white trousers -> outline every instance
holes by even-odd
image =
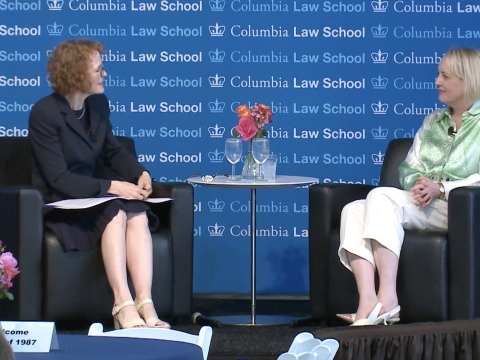
[[[375,267],[371,244],[371,239],[375,240],[393,252],[399,257],[404,236],[404,229],[414,229],[447,230],[447,217],[448,205],[447,201],[438,199],[433,200],[427,209],[415,204],[411,192],[391,187],[378,187],[370,191],[366,199],[354,201],[346,205],[342,210],[341,219],[339,256],[341,263],[351,271],[346,252],[352,253],[369,261]]]

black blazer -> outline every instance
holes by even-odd
[[[101,159],[121,177],[127,181],[136,183],[138,178],[145,169],[132,154],[122,147],[112,133],[112,126],[109,119],[109,104],[105,95],[91,95],[86,99],[85,104],[90,115],[91,125],[91,137],[87,136],[80,122],[64,97],[57,93],[53,93],[41,99],[33,106],[29,118],[29,136],[32,152],[32,185],[42,192],[45,202],[56,201],[71,198],[85,198],[105,195],[109,189],[111,180],[94,178],[95,164],[97,159]]]

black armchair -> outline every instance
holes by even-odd
[[[422,230],[406,230],[399,265],[397,286],[402,322],[435,321],[480,318],[480,222],[476,220],[476,215],[480,214],[480,187],[461,187],[451,191],[448,202],[449,214],[448,218],[449,228],[447,232],[430,231]],[[340,217],[342,208],[349,202],[364,198],[374,186],[354,184],[317,184],[310,187],[309,194],[309,252],[310,296],[312,319],[336,324],[335,314],[355,312],[358,305],[358,295],[354,277],[340,262],[338,256]],[[398,176],[398,167],[405,158],[413,139],[397,139],[389,142],[381,172],[379,185],[400,187]]]
[[[0,318],[4,320],[45,320],[61,322],[86,322],[111,321],[111,309],[113,305],[113,297],[105,274],[100,248],[82,252],[64,252],[53,233],[44,229],[42,212],[43,200],[39,192],[30,187],[30,151],[28,138],[0,138],[0,202],[2,209],[0,213],[0,238],[17,259],[21,273],[15,278],[12,290],[15,300],[2,302],[0,309]],[[189,183],[170,183],[154,183],[152,197],[172,197],[173,201],[151,205],[153,212],[159,217],[161,224],[160,229],[152,233],[154,265],[152,295],[159,317],[171,319],[190,316],[192,297],[193,257],[193,188]],[[135,144],[131,138],[117,137],[123,145],[135,154]],[[113,179],[114,173],[99,163],[97,174]]]

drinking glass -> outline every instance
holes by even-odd
[[[263,173],[265,181],[271,181],[275,180],[276,174],[276,168],[278,156],[276,154],[270,153],[272,154],[269,154],[266,161],[263,165]]]
[[[232,165],[232,173],[231,177],[229,177],[228,181],[236,181],[241,180],[241,176],[235,176],[235,165],[240,159],[242,155],[242,143],[240,138],[228,138],[225,143],[225,155],[227,159]]]
[[[267,138],[254,138],[252,142],[252,155],[255,162],[259,164],[259,177],[257,180],[263,181],[264,179],[263,173],[261,167],[263,163],[267,160],[269,152],[269,142]]]

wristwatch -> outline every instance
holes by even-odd
[[[445,199],[445,188],[443,184],[444,183],[438,182],[439,190],[440,192],[439,199]]]

